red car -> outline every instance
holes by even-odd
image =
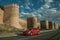
[[[32,30],[27,30],[22,33],[25,35],[35,35],[39,34],[40,30],[39,32],[39,29],[30,29]]]

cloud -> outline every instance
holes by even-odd
[[[60,20],[60,18],[56,18],[59,20]]]
[[[33,2],[32,4],[31,2],[31,6],[34,6]]]
[[[49,10],[51,13],[56,13],[57,12],[56,9],[53,8]]]
[[[60,12],[58,11],[54,12],[53,10],[52,12],[50,11],[46,12],[48,13],[45,17],[46,19],[51,20],[55,20],[56,21],[59,17],[60,19]]]
[[[40,16],[42,15],[38,14],[39,17],[42,17]]]
[[[49,4],[45,4],[44,6],[43,4],[43,8],[49,8],[51,6]]]
[[[32,9],[29,7],[30,3],[29,0],[24,0],[26,1],[25,5],[25,9]]]
[[[39,8],[42,10],[45,8],[41,7]]]
[[[37,16],[40,20],[42,16],[42,15],[38,14]]]
[[[20,3],[21,1],[22,0],[17,1]]]
[[[42,2],[43,2],[43,0],[39,0]]]
[[[50,20],[52,20],[56,18],[56,17],[60,17],[58,16],[60,13],[57,12],[56,8],[50,8],[49,10],[50,5],[48,8],[43,7],[46,5],[43,5],[43,6],[39,8],[39,9],[34,11],[33,13],[41,20],[45,19]],[[58,13],[58,14],[57,15],[57,13]]]
[[[30,13],[29,12],[25,13],[23,10],[20,15],[21,15],[21,17],[25,18],[29,17],[36,16],[39,21],[42,20],[46,20],[53,21],[53,20],[57,22],[57,20],[60,20],[60,11],[55,10],[58,8],[52,8],[50,3],[54,1],[52,0],[45,0],[45,4],[41,6],[41,7],[36,10],[37,9],[32,8],[33,11]],[[26,9],[32,10],[31,9],[29,5],[33,5],[31,6],[35,5],[30,2],[28,1],[30,0],[27,0],[26,4],[24,5],[26,5],[25,8]],[[22,6],[21,6],[22,8],[24,7]],[[58,4],[59,5],[60,7],[60,4]],[[40,0],[42,1],[44,0]]]
[[[47,9],[46,11],[47,15],[45,16],[50,16],[48,15],[52,16],[54,13],[55,15],[57,11],[55,10],[57,9],[52,8],[53,9]]]
[[[29,15],[29,13],[26,13],[22,11],[21,14],[24,15]]]
[[[32,17],[37,16],[35,14],[31,14]]]
[[[20,15],[20,17],[23,17],[25,15]]]
[[[25,12],[22,12],[22,15],[25,15],[25,16],[37,16],[39,19],[48,19],[48,20],[52,20],[56,18],[60,18],[60,13],[58,13],[58,11],[56,10],[56,8],[50,8],[51,7],[50,2],[53,2],[53,0],[45,0],[45,2],[48,2],[48,3],[46,3],[40,7],[39,9],[36,10],[36,9],[32,9],[34,11],[30,13],[25,13]],[[29,1],[27,1],[27,3],[26,3],[26,7],[25,7],[26,9],[31,9],[27,3],[29,3]],[[21,6],[22,8],[23,6]],[[30,5],[31,5],[31,2]],[[57,14],[58,13],[58,14]]]
[[[31,9],[26,3],[25,9]]]
[[[30,13],[20,12],[22,13],[19,15],[23,15],[29,17],[38,16],[36,17],[41,17],[41,15],[40,14],[36,14],[38,13],[34,11],[35,12]],[[22,16],[22,17],[23,17],[24,16]]]
[[[58,4],[59,5],[60,7],[60,4]]]
[[[29,4],[30,6],[30,1],[29,0],[25,0],[28,6]]]
[[[27,9],[31,10],[30,6],[34,6],[35,5],[31,2],[29,1],[31,0],[24,0],[26,1],[25,5],[25,9]]]
[[[29,17],[35,16],[40,20],[51,20],[49,21],[54,20],[56,20],[60,18],[60,11],[57,11],[56,8],[46,9],[42,8],[44,9],[39,8],[39,9],[32,12],[33,13],[28,13],[22,12],[22,14],[23,16],[21,17],[26,17],[24,16]],[[42,16],[42,14],[43,14],[43,15]]]
[[[45,0],[46,4],[47,3],[53,2],[53,0]]]
[[[35,14],[31,13],[29,13],[21,12],[22,15],[31,16],[35,16]]]
[[[24,6],[22,5],[19,7],[24,8]]]

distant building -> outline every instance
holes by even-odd
[[[37,23],[37,28],[40,29],[41,29],[40,23]]]
[[[57,29],[58,29],[58,24],[54,22],[54,28]]]
[[[52,29],[52,22],[49,22],[49,29]]]
[[[56,24],[54,23],[56,22],[52,21],[50,22],[49,23],[49,29],[55,29]]]
[[[56,29],[59,29],[59,27],[57,23],[56,25]]]
[[[41,30],[48,29],[49,29],[48,22],[48,20],[43,20],[41,21],[40,22]]]
[[[28,17],[27,20],[27,25],[28,29],[37,28],[37,19],[34,15],[34,17]]]

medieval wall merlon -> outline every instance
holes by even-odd
[[[10,5],[4,6],[4,8],[10,8],[8,7],[12,8],[10,7],[15,8],[13,7],[18,8],[20,7],[16,4],[12,4]]]

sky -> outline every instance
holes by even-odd
[[[18,4],[19,5],[19,9],[20,17],[26,20],[28,16],[36,16],[38,20],[38,21],[43,20],[45,20],[54,21],[60,25],[60,0],[0,0],[0,6],[3,6],[11,4]]]

